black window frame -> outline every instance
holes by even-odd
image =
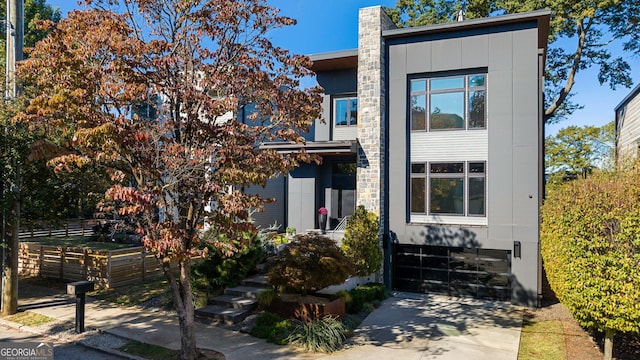
[[[487,88],[488,76],[486,71],[473,71],[475,72],[434,75],[428,76],[415,76],[408,79],[408,127],[411,132],[430,132],[449,131],[482,130],[487,129],[488,118],[487,95]],[[462,127],[456,127],[434,128],[432,125],[432,115],[431,111],[432,101],[432,95],[454,94],[457,93],[463,93],[463,112],[464,118]],[[484,94],[483,107],[483,122],[482,126],[472,126],[471,102],[470,95],[481,90]],[[432,90],[432,81],[437,80],[457,79],[457,78],[463,78],[463,87],[455,87]],[[419,111],[414,111],[414,99],[418,100],[419,96],[424,98],[424,107]],[[472,86],[470,79],[481,75],[484,79],[483,85],[479,86]],[[414,90],[414,84],[418,85],[420,82],[419,90]],[[423,117],[416,120],[416,115],[420,115]],[[414,128],[414,121],[418,126]],[[424,127],[420,126],[423,122]]]
[[[483,218],[487,218],[487,162],[483,160],[473,161],[454,161],[414,162],[410,163],[410,179],[407,187],[409,194],[408,208],[411,215],[444,216],[464,217]],[[432,210],[432,186],[431,179],[462,179],[463,196],[462,213],[450,212],[438,212]],[[471,195],[472,191],[471,186],[472,179],[482,179],[483,191],[483,196],[481,200],[481,206],[478,211],[471,211],[471,206],[472,202]],[[422,179],[423,190],[420,197],[423,198],[423,203],[414,203],[416,195],[414,193],[414,182],[418,183]],[[439,167],[441,171],[433,171]],[[447,169],[447,165],[455,165],[451,166]],[[471,167],[475,166],[475,172]],[[415,211],[418,209],[424,209],[421,211]],[[458,171],[462,168],[462,172]]]

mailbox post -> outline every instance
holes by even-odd
[[[75,329],[76,333],[80,333],[84,332],[85,303],[85,293],[94,290],[94,283],[89,281],[79,281],[67,284],[67,294],[76,296],[76,312]]]

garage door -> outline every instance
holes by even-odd
[[[510,282],[511,266],[511,252],[507,250],[432,246],[421,246],[396,244],[394,254],[394,289],[403,291],[446,294],[453,296],[470,296],[474,297],[501,300],[509,300],[511,296]]]

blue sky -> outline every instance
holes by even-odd
[[[314,54],[338,50],[353,49],[357,47],[357,17],[359,8],[377,5],[381,5],[391,7],[395,6],[396,0],[268,0],[269,4],[280,9],[282,14],[298,20],[297,25],[274,31],[272,35],[273,42],[278,45],[300,54]],[[579,72],[572,92],[576,94],[574,100],[585,107],[575,112],[568,118],[559,123],[547,126],[547,134],[555,134],[559,129],[571,125],[591,125],[600,126],[614,119],[613,108],[632,90],[620,86],[614,91],[610,89],[608,85],[601,86],[597,79],[597,69],[593,68]],[[47,0],[48,4],[60,8],[64,17],[69,10],[80,8],[74,0]],[[630,63],[634,82],[634,86],[640,82],[640,57],[627,56],[626,60]],[[565,41],[568,47],[573,44],[569,41]]]

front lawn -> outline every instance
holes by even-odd
[[[67,237],[45,237],[22,239],[21,243],[30,243],[50,246],[74,248],[88,248],[94,250],[113,250],[131,247],[134,245],[111,242],[105,242],[97,241],[97,236],[71,236]]]
[[[156,280],[149,281],[116,288],[102,289],[87,293],[91,297],[111,302],[119,305],[132,306],[140,305],[154,298],[158,297],[158,306],[165,307],[171,298],[170,287],[167,280],[163,278]]]

